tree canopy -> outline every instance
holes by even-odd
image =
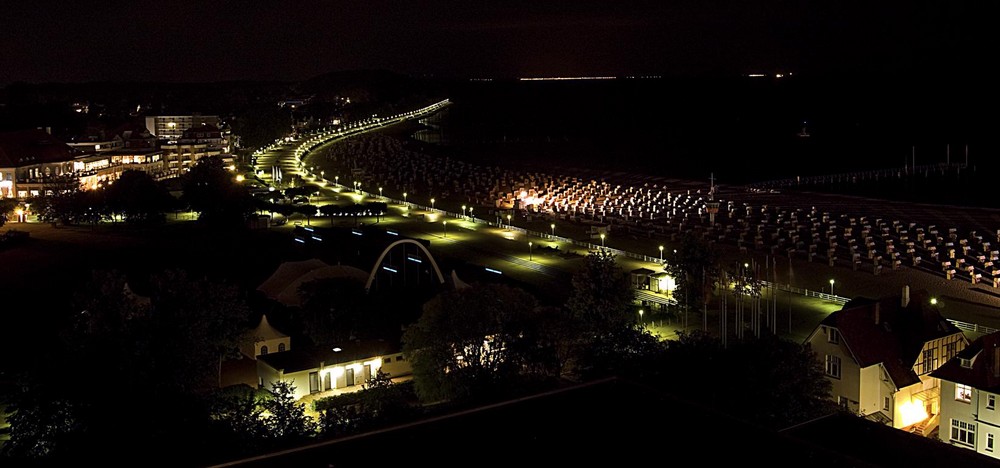
[[[254,209],[254,202],[247,189],[236,181],[233,173],[226,169],[221,159],[216,157],[206,157],[198,160],[191,170],[182,176],[183,195],[181,199],[189,205],[192,210],[199,213],[199,220],[214,226],[241,226]]]
[[[531,377],[532,361],[537,359],[537,342],[535,335],[540,319],[535,298],[522,290],[499,284],[476,284],[469,288],[447,291],[430,300],[424,307],[424,311],[418,322],[407,329],[403,337],[404,351],[413,366],[416,394],[424,401],[450,400],[485,397],[501,392]]]

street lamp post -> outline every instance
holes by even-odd
[[[446,239],[447,235],[447,221],[443,221],[444,231],[444,236]]]
[[[408,193],[407,192],[403,192],[404,201],[404,205],[407,205],[408,207],[407,201],[407,197]]]
[[[508,214],[507,216],[508,224],[508,229],[510,229],[512,225],[511,224],[511,215]]]
[[[475,207],[469,207],[469,217],[474,219],[473,214],[473,208]]]
[[[555,225],[553,222],[551,225],[550,223],[551,233],[554,238],[554,233]]]
[[[533,260],[532,259],[532,247],[533,243],[530,241],[528,242],[529,248],[529,261]]]
[[[432,199],[431,197],[430,202],[431,200],[432,210],[434,209],[435,201],[437,201],[433,198]]]
[[[384,188],[380,187],[377,189],[379,190],[380,198],[382,198],[383,193],[383,189]]]
[[[829,281],[831,288],[830,293],[832,297],[834,294],[834,287],[835,281],[834,279],[830,279]]]
[[[658,247],[660,256],[660,261],[662,264],[663,260],[663,256],[664,246],[662,245],[661,245]]]
[[[467,206],[466,205],[462,205],[463,219],[466,215],[466,210]]]
[[[335,176],[335,182],[338,186],[339,184],[339,176]]]
[[[639,312],[640,320],[640,324],[641,326],[643,322],[642,318],[643,319],[644,310],[643,309],[639,309],[638,314]]]
[[[605,246],[605,239],[606,235],[603,233],[601,233],[600,236],[602,244],[602,248],[606,247]]]

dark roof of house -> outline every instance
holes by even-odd
[[[995,332],[977,339],[953,358],[931,373],[931,376],[948,381],[966,385],[993,393],[1000,393],[1000,332]],[[972,361],[972,368],[961,367],[961,359],[967,359]]]
[[[874,300],[866,298],[857,298],[850,301],[840,310],[830,315],[820,323],[836,328],[860,365],[865,367],[882,363],[897,387],[901,388],[919,382],[919,378],[912,369],[925,342],[962,332],[942,316],[938,309],[929,305],[930,294],[925,291],[915,291],[910,294],[910,301],[906,307],[902,307],[900,295]]]
[[[655,271],[650,269],[644,268],[639,268],[637,269],[631,270],[630,273],[634,275],[650,275],[656,273]]]
[[[331,365],[361,360],[373,357],[396,353],[400,352],[400,345],[389,341],[379,340],[369,340],[365,341],[355,341],[327,348],[293,349],[285,352],[271,353],[259,356],[257,358],[275,369],[281,370],[286,373],[296,372],[321,367],[321,365]],[[333,351],[339,347],[340,351]]]
[[[42,163],[67,161],[73,159],[74,155],[72,148],[43,130],[26,130],[0,133],[0,167],[18,167]]]

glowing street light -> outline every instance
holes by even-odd
[[[408,204],[407,203],[407,197],[408,193],[407,192],[403,192],[404,201],[404,205]]]
[[[511,221],[511,215],[508,214],[507,216],[508,224],[508,228],[510,228],[512,226]]]
[[[660,261],[662,264],[663,260],[663,255],[664,247],[665,246],[661,245],[657,248],[659,249],[660,257]]]
[[[463,218],[466,214],[466,210],[467,206],[466,205],[462,205]]]
[[[245,179],[246,178],[242,175],[237,175],[235,178],[236,182],[241,183],[239,182],[243,182]]]
[[[444,236],[446,239],[447,235],[447,221],[443,221],[444,229]]]
[[[469,207],[469,217],[473,217],[473,208],[475,207]]]
[[[642,324],[642,320],[644,312],[644,310],[643,309],[639,309],[638,314],[639,312],[640,320],[640,324]]]
[[[338,186],[339,184],[339,176],[335,176],[335,182]]]
[[[434,209],[435,201],[437,201],[433,198],[431,198],[430,201],[432,206],[432,210]]]
[[[831,293],[830,291],[831,296],[834,295],[834,285],[835,281],[834,279],[830,279],[829,281],[831,288]]]
[[[555,225],[553,222],[552,224],[550,224],[551,233],[554,238],[554,233]]]
[[[600,236],[602,244],[602,248],[606,247],[605,246],[605,239],[606,235],[603,233],[601,233]]]
[[[378,190],[379,190],[380,198],[382,198],[383,188],[384,187],[379,187]]]
[[[532,259],[532,247],[533,243],[530,241],[528,242],[529,248],[529,261],[533,260]]]
[[[933,305],[937,305],[938,303],[938,302],[937,298],[933,298],[933,296],[930,300],[930,304]]]

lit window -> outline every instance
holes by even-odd
[[[836,344],[839,343],[839,332],[837,329],[833,328],[829,328],[828,331],[828,342]]]
[[[972,390],[970,386],[960,384],[956,384],[955,395],[955,400],[970,403],[972,395]]]
[[[950,441],[971,447],[975,447],[975,424],[953,419],[951,421],[951,434]]]
[[[987,403],[986,408],[989,410],[994,410],[995,408],[995,404],[996,396],[991,394],[987,396]]]
[[[826,355],[826,362],[825,367],[826,375],[835,378],[839,379],[841,376],[841,359],[836,356]]]

